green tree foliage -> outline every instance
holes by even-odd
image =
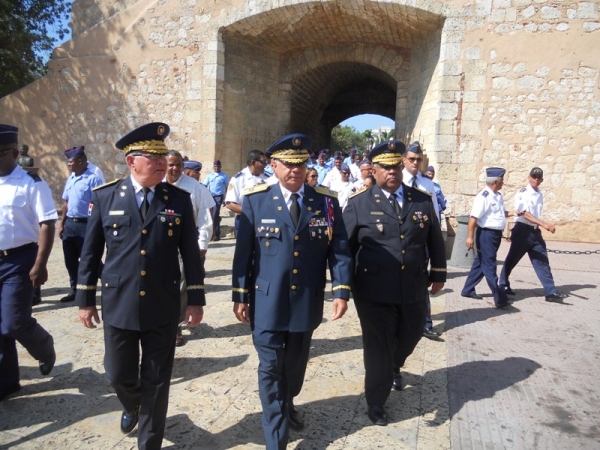
[[[354,127],[336,125],[333,129],[332,128],[330,149],[332,152],[339,151],[343,151],[349,154],[349,149],[352,147],[357,147],[358,153],[362,155],[365,153],[366,145],[365,136],[357,131]]]
[[[46,59],[48,54],[52,51],[56,42],[64,37],[69,31],[66,25],[70,17],[72,0],[0,0],[0,98],[17,90],[44,75],[47,69]],[[56,35],[48,35],[51,29]]]

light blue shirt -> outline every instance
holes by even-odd
[[[103,184],[101,179],[87,168],[80,176],[73,173],[68,178],[61,198],[67,202],[67,217],[76,218],[88,218],[88,213],[89,205],[92,199],[92,189]]]
[[[228,176],[223,172],[216,172],[212,171],[206,178],[203,184],[209,189],[211,195],[216,196],[220,196],[225,195],[229,181]]]

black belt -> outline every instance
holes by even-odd
[[[67,219],[72,221],[76,223],[87,223],[88,219],[89,218],[75,218],[67,216]]]
[[[4,257],[23,251],[35,248],[37,248],[38,244],[34,242],[27,244],[17,247],[10,249],[4,250],[0,250],[0,257]]]
[[[535,229],[533,230],[537,230],[539,229],[539,225],[532,225],[521,222],[515,222],[515,226],[518,225],[523,225]]]
[[[501,232],[500,233],[504,230],[490,229],[492,228],[478,227],[481,229],[487,231]]]

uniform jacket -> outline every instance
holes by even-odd
[[[380,187],[374,186],[350,198],[343,215],[354,263],[353,292],[356,299],[375,301],[385,303],[410,303],[426,299],[428,282],[446,282],[446,264],[444,242],[431,197],[420,190],[403,185],[403,203],[400,220]],[[427,270],[428,254],[431,261],[431,273]]]
[[[127,178],[99,187],[94,191],[79,268],[76,301],[79,306],[95,306],[97,277],[100,260],[103,254],[105,245],[107,250],[101,283],[102,293],[102,314],[105,322],[114,327],[133,330],[146,330],[164,325],[178,320],[180,305],[180,272],[178,258],[178,249],[184,262],[189,305],[205,305],[204,270],[201,263],[198,242],[198,231],[195,224],[193,208],[188,193],[166,182],[158,183],[144,223],[141,217],[131,179]]]
[[[271,331],[307,332],[316,329],[322,320],[327,261],[331,270],[334,296],[348,300],[350,291],[351,261],[346,232],[338,202],[334,197],[325,195],[308,186],[304,186],[304,193],[297,230],[294,226],[279,185],[261,185],[254,188],[261,191],[246,195],[240,220],[233,266],[233,301],[238,302],[249,302],[252,326]],[[333,235],[330,243],[327,234],[327,197],[331,203],[331,211],[333,215]]]

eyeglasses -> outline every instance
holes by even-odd
[[[130,155],[135,156],[142,156],[148,159],[148,160],[155,161],[161,159],[166,159],[166,155],[162,155],[149,153],[133,153]]]
[[[423,158],[407,157],[409,158],[405,158],[412,163],[419,162],[419,163],[423,161]]]
[[[252,161],[258,162],[264,165],[265,165],[269,162],[266,160],[258,159],[260,160],[254,160]]]
[[[6,155],[7,153],[18,150],[17,148],[9,148],[1,150],[0,151],[0,157],[2,157]]]
[[[318,178],[318,175],[310,175],[307,177],[312,178]]]

